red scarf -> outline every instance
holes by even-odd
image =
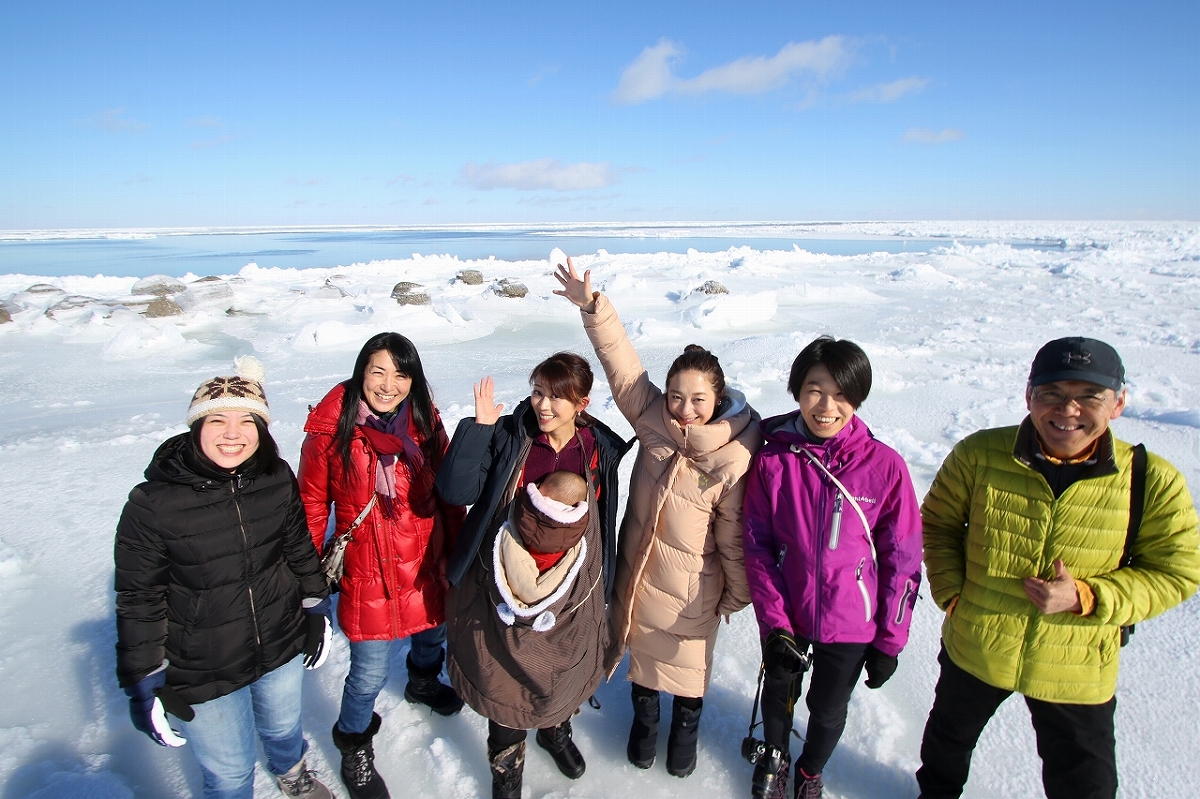
[[[375,490],[380,495],[385,516],[389,518],[394,516],[393,503],[397,496],[396,467],[401,453],[410,476],[408,503],[418,515],[431,516],[433,508],[433,476],[426,467],[424,453],[415,437],[417,433],[411,417],[410,404],[405,400],[393,418],[385,422],[372,411],[365,401],[360,401],[356,423],[377,456]]]

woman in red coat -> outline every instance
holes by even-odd
[[[361,519],[346,549],[338,612],[339,625],[350,641],[351,663],[332,740],[342,753],[342,778],[352,799],[386,799],[390,794],[374,767],[372,741],[382,721],[373,711],[375,699],[386,683],[392,646],[409,638],[407,700],[425,704],[444,716],[457,712],[463,703],[452,688],[438,680],[444,663],[446,567],[447,546],[457,534],[466,511],[461,507],[442,504],[433,491],[434,478],[449,443],[413,343],[398,333],[381,333],[368,340],[358,355],[351,378],[333,388],[308,415],[298,479],[310,533],[319,551]]]

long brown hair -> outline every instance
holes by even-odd
[[[567,399],[577,404],[589,396],[594,380],[592,369],[586,359],[575,353],[563,351],[550,356],[535,367],[530,376],[530,383],[541,382],[546,390],[551,396]]]

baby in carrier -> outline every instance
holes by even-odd
[[[586,542],[583,538],[589,519],[586,481],[580,475],[567,471],[554,471],[537,483],[529,483],[516,499],[510,519],[501,527],[496,539],[494,558],[496,584],[503,601],[496,607],[500,618],[510,626],[522,620],[537,631],[550,630],[556,621],[555,605],[569,592],[586,558]]]

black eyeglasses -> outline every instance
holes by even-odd
[[[1088,391],[1075,395],[1067,395],[1056,389],[1035,388],[1031,393],[1031,398],[1034,403],[1045,406],[1054,407],[1064,407],[1072,402],[1082,409],[1096,410],[1102,408],[1109,402],[1110,398],[1108,391],[1103,389]]]

